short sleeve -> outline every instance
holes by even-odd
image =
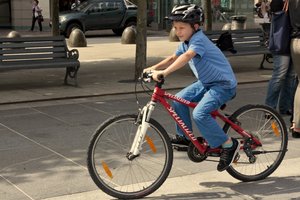
[[[189,50],[195,51],[194,52],[202,57],[203,57],[203,54],[204,56],[206,50],[205,49],[204,41],[200,38],[193,38],[190,42]]]
[[[178,48],[175,53],[177,57],[178,56],[179,56],[184,53],[184,48],[183,43],[180,43],[179,47],[178,45]]]

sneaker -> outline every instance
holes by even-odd
[[[226,170],[232,163],[240,148],[240,144],[238,140],[234,138],[232,138],[233,146],[229,148],[223,148],[223,150],[222,150],[219,163],[217,167],[217,170],[221,172],[222,171]]]
[[[280,111],[280,114],[283,115],[289,115],[290,116],[294,113],[290,110],[286,110],[288,111]]]
[[[297,131],[292,130],[292,137],[295,138],[300,138],[300,132],[295,132]]]
[[[190,141],[186,139],[186,138],[182,136],[176,135],[175,137],[171,138],[170,139],[170,140],[172,144],[180,145],[189,146]]]

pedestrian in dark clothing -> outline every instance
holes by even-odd
[[[273,58],[273,71],[272,76],[269,82],[266,99],[265,100],[265,104],[275,109],[277,108],[281,114],[285,114],[292,115],[293,111],[294,98],[296,87],[296,75],[294,71],[290,54],[289,47],[284,51],[276,51],[270,48]],[[271,22],[270,35],[274,35],[275,27],[281,26],[277,20],[275,20],[276,15],[280,15],[281,12],[283,12],[284,0],[272,0],[270,5],[271,13]],[[274,43],[280,43],[283,41],[275,40]]]
[[[39,2],[38,0],[34,0],[32,6],[32,25],[30,30],[33,31],[35,26],[35,22],[38,21],[39,29],[41,32],[42,30],[42,23],[43,19],[42,14],[42,9],[38,6]]]

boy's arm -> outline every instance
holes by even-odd
[[[160,73],[165,77],[172,73],[173,72],[181,68],[187,64],[196,54],[197,53],[192,50],[188,50],[188,51],[181,55],[168,67],[161,72]]]
[[[171,65],[171,64],[175,62],[178,57],[178,56],[175,55],[177,54],[173,54],[173,55],[166,58],[160,62],[148,68],[144,69],[144,71],[157,70],[161,70],[165,69]]]

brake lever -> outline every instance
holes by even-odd
[[[141,80],[144,82],[149,83],[154,79],[152,77],[153,73],[151,72],[145,72],[141,74],[143,75],[138,79]]]

